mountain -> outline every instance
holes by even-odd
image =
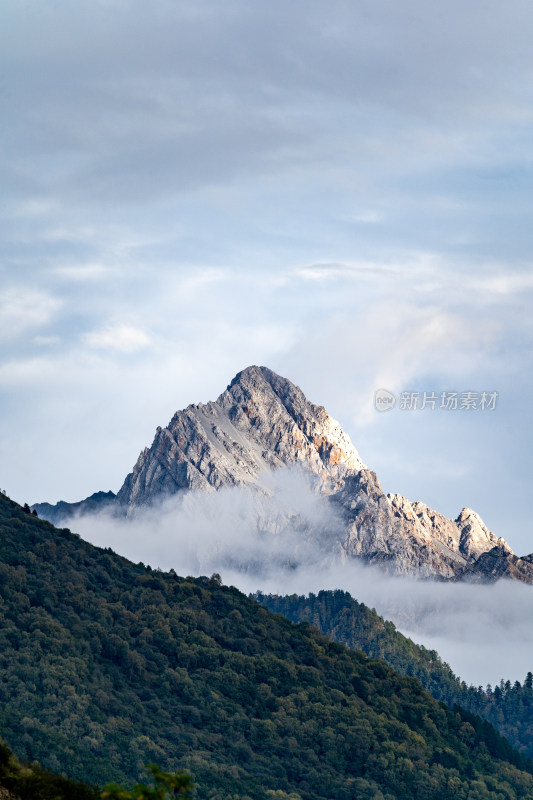
[[[239,373],[215,402],[190,406],[176,413],[166,428],[158,428],[151,448],[145,448],[116,496],[100,493],[76,504],[37,504],[32,507],[44,518],[54,522],[64,522],[80,515],[106,509],[122,515],[135,515],[139,510],[188,491],[209,492],[239,486],[269,493],[263,482],[270,474],[283,468],[298,468],[307,475],[316,494],[323,497],[332,513],[339,548],[343,555],[381,566],[395,573],[443,579],[495,580],[501,576],[533,583],[533,562],[515,556],[508,544],[489,530],[475,512],[465,507],[455,520],[450,520],[420,502],[411,503],[400,495],[385,494],[375,473],[364,465],[348,436],[324,408],[309,402],[299,388],[265,367],[252,366]],[[286,530],[294,526],[294,519],[286,518]]]
[[[222,586],[218,575],[194,579],[154,570],[88,544],[66,529],[57,530],[0,494],[0,725],[5,739],[20,758],[41,761],[47,767],[98,785],[110,779],[133,782],[146,762],[155,761],[164,769],[190,768],[201,797],[287,800],[288,796],[310,800],[324,799],[443,800],[516,800],[533,796],[533,763],[520,754],[485,721],[456,707],[452,710],[434,700],[415,679],[399,676],[388,665],[328,640],[306,623],[298,625],[269,611],[231,587]]]
[[[490,722],[518,749],[533,758],[533,674],[529,672],[523,684],[502,681],[494,689],[469,686],[454,675],[450,667],[442,661],[437,653],[415,643],[397,631],[393,623],[385,620],[374,611],[351,597],[349,593],[338,590],[321,592],[307,596],[279,596],[256,593],[253,597],[272,612],[281,613],[293,622],[309,622],[334,641],[362,651],[372,658],[380,658],[401,674],[417,678],[434,697],[452,707],[456,704]]]

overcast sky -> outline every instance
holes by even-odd
[[[179,407],[216,398],[237,371],[252,363],[267,365],[297,383],[312,401],[324,405],[350,434],[364,461],[378,472],[386,491],[397,491],[455,517],[463,506],[472,506],[518,553],[533,552],[533,527],[530,522],[532,424],[533,162],[533,7],[530,0],[452,0],[434,5],[424,0],[236,1],[40,0],[3,0],[0,15],[0,242],[0,486],[20,502],[77,500],[99,489],[117,491],[144,446]],[[375,412],[372,398],[377,387],[395,392],[498,391],[496,409]]]

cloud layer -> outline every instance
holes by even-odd
[[[338,523],[328,506],[312,491],[301,474],[283,470],[270,476],[267,495],[240,488],[223,490],[209,495],[191,493],[168,501],[162,508],[143,511],[133,518],[117,519],[105,514],[74,519],[69,526],[95,545],[110,547],[133,560],[167,570],[173,567],[179,575],[220,573],[225,583],[234,585],[246,592],[262,591],[281,594],[318,592],[322,589],[346,589],[356,599],[374,608],[415,641],[437,651],[463,679],[476,686],[497,683],[501,678],[522,681],[533,666],[533,634],[530,623],[533,612],[533,587],[513,582],[501,581],[493,586],[437,583],[390,576],[376,569],[343,559],[339,548]]]

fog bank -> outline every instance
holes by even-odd
[[[109,547],[132,560],[167,570],[173,568],[180,576],[220,573],[224,582],[247,592],[260,591],[281,594],[305,594],[323,589],[343,589],[394,622],[399,629],[415,641],[437,651],[460,677],[476,686],[497,683],[501,678],[522,681],[529,669],[533,670],[533,587],[510,581],[501,581],[493,585],[442,583],[389,576],[380,570],[343,558],[340,546],[340,523],[327,503],[313,492],[303,475],[287,469],[273,474],[261,491],[234,488],[207,495],[191,493],[165,501],[158,509],[146,509],[128,520],[104,514],[73,519],[69,526],[94,545]]]

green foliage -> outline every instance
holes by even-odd
[[[382,659],[400,674],[416,677],[433,696],[451,707],[457,705],[487,720],[521,752],[533,759],[533,674],[529,672],[523,684],[502,681],[494,689],[469,686],[454,675],[453,671],[436,653],[416,644],[398,632],[392,622],[386,621],[363,604],[356,601],[346,591],[320,591],[307,597],[294,595],[282,597],[257,593],[254,597],[271,611],[280,613],[295,622],[308,621],[333,640],[363,651],[370,657]]]
[[[130,787],[141,778],[144,763],[157,761],[169,774],[185,769],[191,773],[200,797],[210,800],[281,800],[296,794],[303,800],[478,800],[515,800],[533,797],[531,765],[481,719],[436,702],[415,679],[398,675],[385,664],[326,639],[308,624],[296,625],[281,616],[273,614],[232,587],[221,586],[218,576],[186,579],[126,561],[109,550],[97,549],[66,530],[57,530],[0,495],[0,722],[5,738],[19,756],[100,786],[112,780]]]
[[[170,800],[174,798],[182,798],[182,800],[193,800],[193,782],[191,776],[181,770],[174,773],[164,772],[154,763],[145,768],[151,773],[153,780],[153,787],[145,784],[137,784],[129,791],[113,783],[107,785],[101,795],[104,800]]]
[[[84,784],[72,781],[61,775],[54,775],[36,764],[21,764],[4,742],[0,739],[0,797],[4,797],[2,789],[9,791],[11,795],[22,800],[98,800],[99,795],[95,789]]]

